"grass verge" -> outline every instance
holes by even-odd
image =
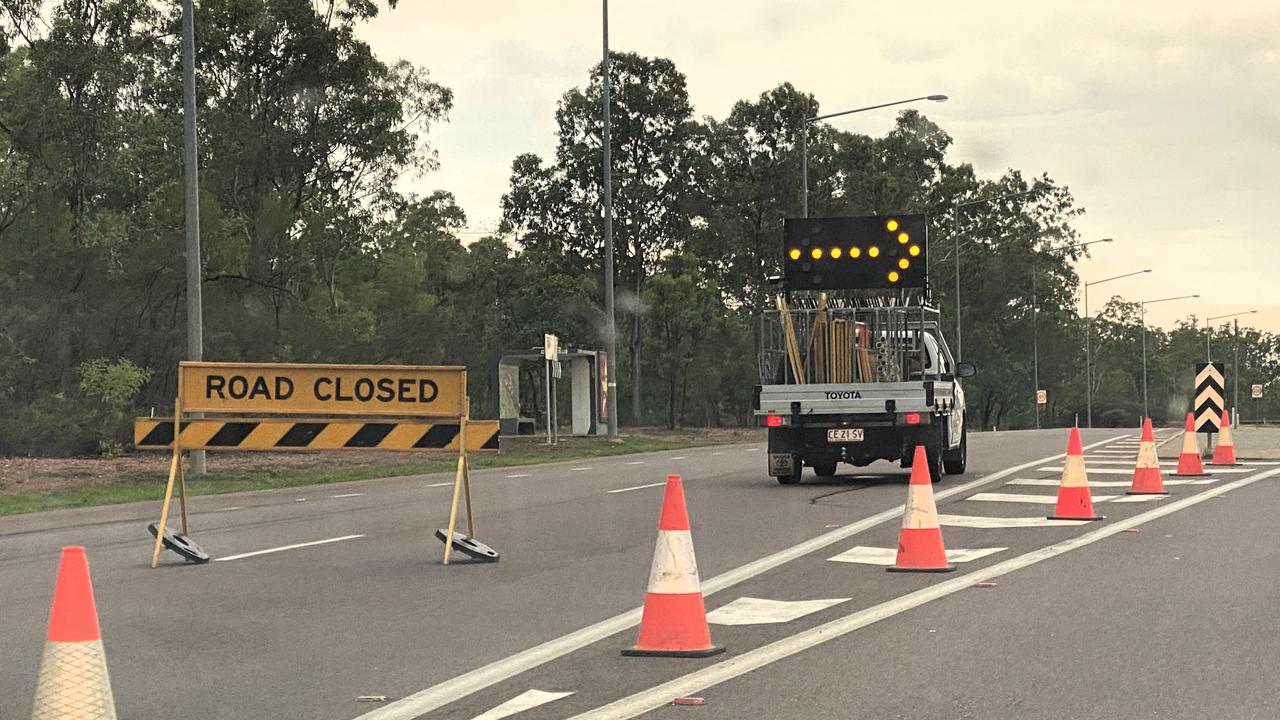
[[[387,460],[384,453],[375,461],[360,463],[354,453],[318,453],[308,455],[317,462],[307,467],[270,467],[270,458],[265,456],[262,465],[217,470],[217,455],[210,454],[212,470],[202,479],[187,481],[190,495],[208,495],[315,485],[380,478],[450,472],[456,467],[456,457],[428,459],[407,454],[400,460]],[[617,442],[601,438],[563,438],[557,446],[546,446],[544,440],[533,438],[503,439],[503,452],[496,454],[476,454],[471,457],[472,469],[510,467],[703,446],[757,441],[764,437],[758,430],[715,430],[711,431],[649,431],[624,434]],[[161,499],[168,461],[166,456],[163,471],[136,472],[115,480],[60,489],[49,492],[20,492],[0,495],[0,516],[46,511],[55,509],[88,507]]]

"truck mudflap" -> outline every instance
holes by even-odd
[[[791,453],[771,453],[768,453],[768,474],[773,477],[784,477],[792,475],[797,472],[798,468],[796,466],[797,458]]]

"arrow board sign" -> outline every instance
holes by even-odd
[[[1195,430],[1202,433],[1220,433],[1220,421],[1224,406],[1224,363],[1197,363],[1195,367],[1196,371],[1194,408]]]

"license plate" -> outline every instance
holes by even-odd
[[[864,441],[864,429],[858,428],[838,428],[827,430],[827,436],[828,442],[860,442]]]

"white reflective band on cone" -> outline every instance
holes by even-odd
[[[908,503],[903,518],[902,529],[926,529],[939,527],[936,506],[931,487],[927,485],[910,485]]]
[[[659,530],[651,570],[648,592],[659,594],[687,594],[700,592],[700,583],[690,530]]]

